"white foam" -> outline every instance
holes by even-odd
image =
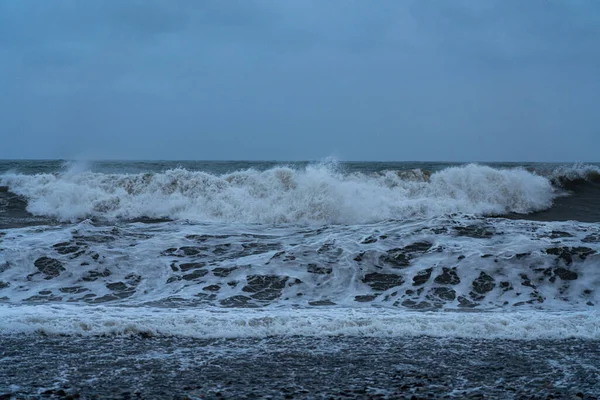
[[[478,298],[471,306],[481,310],[501,308],[505,310],[528,309],[555,311],[564,310],[578,311],[596,309],[600,303],[600,269],[600,243],[584,240],[600,235],[599,224],[568,222],[539,222],[488,218],[464,218],[454,217],[399,224],[393,221],[364,225],[311,228],[295,226],[268,227],[248,224],[188,224],[177,222],[150,224],[120,224],[118,228],[111,226],[96,226],[88,221],[76,225],[11,229],[2,239],[0,250],[0,281],[10,284],[0,290],[0,297],[13,304],[50,301],[87,302],[113,294],[108,285],[122,282],[133,290],[130,297],[112,301],[130,305],[169,304],[226,305],[233,296],[252,296],[253,292],[244,290],[251,276],[276,275],[287,281],[279,296],[271,302],[288,307],[304,307],[313,302],[329,300],[340,306],[363,308],[373,305],[404,307],[405,300],[446,309],[464,309],[464,299]],[[50,280],[36,268],[35,261],[41,257],[50,257],[60,262],[65,270]],[[389,274],[402,278],[396,284],[376,289],[366,282],[367,273]],[[472,296],[473,283],[484,273],[494,280],[493,287],[479,296]],[[202,262],[207,275],[189,280],[181,278],[193,271],[180,268],[184,263]],[[465,226],[489,232],[489,239],[458,235],[456,229]],[[451,284],[440,283],[438,277],[448,268],[454,270],[461,282]],[[400,268],[386,260],[398,253],[407,253],[410,262]],[[81,254],[77,250],[62,255],[54,246],[58,243],[78,244]],[[552,251],[565,248],[573,253],[568,265]],[[430,250],[413,253],[404,249],[416,243],[430,244]],[[569,270],[577,279],[565,280],[555,275],[558,267]],[[430,277],[416,287],[413,278],[428,270]],[[176,249],[190,246],[201,253],[187,256]],[[329,273],[310,272],[310,264],[329,269]],[[370,302],[357,302],[357,296],[374,296]],[[442,299],[436,291],[445,286],[449,291]],[[230,271],[225,277],[217,269]],[[210,286],[219,286],[219,290],[204,289]],[[565,235],[556,239],[555,232]],[[585,254],[578,253],[576,249],[583,249]]]
[[[524,340],[577,338],[600,339],[600,317],[596,311],[559,313],[536,312],[459,313],[406,312],[389,309],[369,309],[359,310],[339,308],[327,309],[279,309],[257,310],[241,309],[225,311],[219,310],[166,309],[133,307],[127,308],[99,306],[51,306],[47,305],[14,307],[2,305],[0,309],[0,335],[36,333],[89,336],[98,335],[132,335],[143,333],[160,336],[211,338],[261,337],[294,335],[305,336],[328,336],[337,335],[379,337],[404,337],[425,336],[493,339],[498,338]]]
[[[549,180],[521,169],[496,169],[486,166],[472,165],[448,168],[433,174],[429,180],[417,173],[409,176],[392,171],[376,174],[342,174],[330,165],[312,165],[299,170],[282,167],[273,168],[266,171],[247,170],[224,175],[213,175],[203,172],[175,169],[153,174],[108,174],[72,171],[56,175],[50,174],[24,175],[11,173],[0,176],[0,185],[8,186],[10,190],[28,199],[28,210],[33,214],[54,217],[63,221],[72,221],[92,217],[109,219],[147,217],[166,217],[199,221],[257,223],[366,223],[392,219],[406,219],[420,217],[430,217],[452,213],[463,213],[479,215],[497,215],[511,212],[526,213],[549,208],[555,195]]]

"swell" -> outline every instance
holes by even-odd
[[[520,168],[499,169],[478,165],[451,167],[432,173],[423,170],[344,173],[329,165],[316,164],[299,169],[277,167],[262,171],[246,170],[220,175],[177,168],[158,173],[114,174],[68,171],[64,173],[27,175],[11,173],[0,176],[0,184],[8,188],[9,192],[27,200],[27,211],[33,215],[51,217],[61,221],[76,221],[88,218],[111,220],[160,219],[182,219],[196,222],[285,223],[350,224],[374,222],[393,219],[400,220],[426,218],[455,213],[494,216],[512,213],[525,214],[550,208],[557,192],[550,179]]]

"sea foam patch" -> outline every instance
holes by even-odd
[[[122,224],[118,226],[97,226],[89,221],[65,227],[27,228],[6,232],[0,248],[0,300],[12,304],[52,304],[113,305],[205,308],[213,306],[228,309],[272,306],[296,308],[330,305],[353,308],[390,307],[415,310],[514,310],[577,311],[596,310],[600,302],[600,270],[600,227],[596,224],[574,223],[541,223],[490,218],[486,219],[455,216],[402,224],[392,221],[369,225],[314,227],[291,226],[271,227],[244,225],[162,223],[158,224]]]

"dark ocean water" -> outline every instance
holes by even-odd
[[[591,399],[599,393],[600,293],[600,164],[495,164],[313,162],[122,162],[0,161],[0,392],[9,398],[64,397],[145,398],[264,398],[412,398],[566,398],[577,395]]]

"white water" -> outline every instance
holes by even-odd
[[[9,285],[0,289],[0,297],[13,304],[29,304],[37,302],[91,302],[114,293],[109,285],[122,284],[131,292],[128,298],[109,300],[114,303],[141,306],[160,304],[193,307],[219,306],[232,307],[226,301],[236,296],[252,296],[253,292],[244,290],[254,276],[275,276],[287,279],[279,294],[265,302],[251,300],[252,305],[263,306],[267,304],[290,307],[309,307],[311,302],[327,300],[344,307],[367,308],[374,306],[404,308],[404,300],[428,303],[444,309],[462,309],[460,297],[472,298],[473,284],[483,272],[494,279],[493,288],[481,295],[472,306],[480,310],[498,309],[582,310],[596,309],[600,303],[600,253],[600,243],[586,240],[600,236],[600,227],[596,224],[568,222],[543,223],[528,221],[455,217],[399,224],[393,221],[368,225],[336,226],[324,228],[282,227],[236,224],[185,224],[174,222],[155,224],[124,224],[118,227],[96,226],[88,221],[65,227],[41,227],[12,229],[1,239],[0,258],[0,282]],[[41,257],[49,257],[61,263],[64,269],[58,276],[48,276],[38,271],[34,263]],[[366,276],[373,273],[384,274],[399,278],[396,283],[379,288],[370,286]],[[585,248],[585,254],[574,252],[570,265],[547,249]],[[459,234],[465,226],[489,232],[489,237],[478,238]],[[452,284],[434,279],[450,268],[461,281]],[[397,254],[405,254],[409,261],[400,267],[385,259]],[[415,286],[413,279],[428,269],[430,276],[425,282]],[[566,281],[556,275],[557,267],[577,276]],[[443,287],[454,292],[453,298],[440,297],[435,292]],[[427,243],[429,247],[421,251],[403,250],[416,243]],[[72,251],[61,253],[59,243],[75,247]],[[357,296],[374,296],[369,302],[356,301]],[[201,276],[185,279],[186,274],[202,272]],[[311,271],[311,265],[328,270],[320,272]],[[192,263],[192,268],[186,270],[185,263]],[[205,289],[217,284],[218,290]],[[193,249],[187,256],[184,249]],[[231,271],[224,275],[218,271]],[[201,263],[197,269],[193,263]]]
[[[95,335],[132,335],[143,333],[152,335],[203,338],[264,337],[276,335],[323,336],[339,335],[377,337],[408,337],[424,335],[438,337],[483,338],[499,338],[524,340],[577,338],[590,339],[600,339],[600,316],[596,311],[553,313],[525,312],[497,313],[424,313],[376,309],[362,310],[347,309],[309,310],[282,309],[278,310],[231,310],[224,312],[213,310],[191,310],[60,305],[56,306],[0,306],[0,334],[40,333],[90,336]]]
[[[376,222],[391,219],[427,218],[452,213],[464,213],[476,215],[498,215],[511,212],[527,213],[549,208],[556,194],[548,179],[521,169],[495,169],[487,166],[471,165],[449,168],[432,174],[429,179],[418,170],[411,174],[390,171],[374,174],[355,173],[343,175],[330,165],[313,165],[300,170],[278,167],[264,171],[246,170],[224,175],[213,175],[203,172],[174,169],[159,173],[135,174],[105,174],[71,170],[57,175],[51,174],[25,175],[11,173],[0,176],[0,185],[8,186],[11,191],[28,199],[28,211],[34,214],[53,217],[63,221],[74,221],[92,217],[107,219],[131,219],[141,217],[164,217],[197,221],[260,223],[287,223],[350,224]]]

